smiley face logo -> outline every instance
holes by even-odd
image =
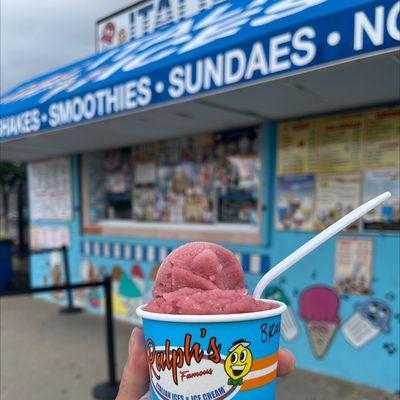
[[[243,384],[243,378],[250,372],[252,365],[253,361],[253,357],[252,353],[249,348],[251,343],[248,342],[243,339],[235,341],[229,349],[229,353],[225,360],[224,367],[225,371],[229,377],[228,381],[228,385],[239,386]]]

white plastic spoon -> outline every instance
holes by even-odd
[[[280,275],[316,248],[361,217],[391,197],[391,192],[385,192],[355,209],[324,230],[288,256],[265,274],[259,282],[254,290],[253,297],[256,299],[260,299],[262,294],[267,286]]]

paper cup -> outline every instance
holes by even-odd
[[[181,315],[161,314],[144,311],[145,305],[137,309],[138,316],[142,318],[150,376],[151,390],[153,399],[169,400],[248,399],[274,400],[281,321],[281,315],[286,309],[286,304],[277,301],[261,300],[276,304],[277,308],[265,311],[240,314],[214,315]]]

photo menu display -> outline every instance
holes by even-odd
[[[400,158],[400,107],[396,106],[359,113],[354,113],[283,123],[279,124],[279,134],[277,168],[277,197],[275,211],[276,229],[281,230],[308,231],[321,231],[360,204],[386,191],[392,192],[392,198],[383,205],[365,216],[363,220],[352,225],[348,230],[353,231],[400,231],[400,180],[399,176]]]

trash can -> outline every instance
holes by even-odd
[[[11,280],[13,275],[12,260],[12,251],[13,241],[10,239],[0,239],[0,290],[4,290]]]

